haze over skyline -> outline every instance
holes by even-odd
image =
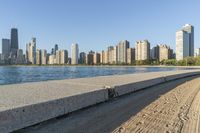
[[[78,43],[80,50],[86,52],[90,50],[99,51],[106,49],[107,46],[111,45],[115,45],[121,40],[126,40],[130,41],[131,47],[135,47],[135,41],[146,39],[151,43],[151,47],[159,43],[163,43],[171,46],[171,48],[175,49],[175,32],[181,29],[182,26],[187,23],[194,25],[195,31],[195,48],[199,47],[200,41],[199,37],[200,33],[200,20],[199,16],[200,8],[200,1],[196,0],[192,0],[189,2],[185,0],[174,0],[162,1],[154,0],[156,1],[144,0],[126,0],[122,1],[118,0],[103,0],[99,1],[89,0],[82,1],[78,0],[29,0],[30,1],[24,0],[17,1],[9,0],[0,0],[0,38],[10,38],[10,29],[14,27],[18,28],[19,36],[19,48],[25,50],[26,44],[31,40],[32,36],[37,38],[37,48],[46,49],[50,52],[50,49],[57,43],[61,49],[67,49],[70,53],[71,43]]]

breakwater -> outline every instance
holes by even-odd
[[[13,131],[29,126],[57,117],[64,115],[77,110],[103,102],[107,101],[115,97],[134,92],[148,87],[166,82],[177,79],[200,74],[200,70],[182,70],[178,71],[156,72],[147,73],[135,74],[120,75],[110,76],[105,76],[90,78],[71,79],[65,80],[59,80],[39,82],[27,83],[22,84],[2,85],[0,87],[0,132],[9,132]]]

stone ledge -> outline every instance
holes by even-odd
[[[71,112],[109,100],[111,98],[123,95],[155,85],[165,82],[177,79],[200,74],[200,71],[196,70],[182,70],[180,71],[158,72],[148,73],[132,74],[124,75],[106,76],[90,78],[75,79],[65,80],[51,81],[31,83],[20,84],[12,85],[6,85],[0,86],[0,132],[10,132],[45,121],[49,119],[58,117]]]

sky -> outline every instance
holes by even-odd
[[[19,40],[19,48],[25,50],[27,44],[33,36],[37,38],[37,49],[47,49],[49,53],[51,49],[55,44],[59,44],[59,49],[66,49],[70,51],[72,43],[78,43],[80,51],[88,52],[90,50],[99,51],[104,50],[111,45],[117,45],[118,42],[122,40],[128,40],[131,47],[134,47],[136,41],[141,40],[148,39],[152,47],[160,43],[169,45],[171,48],[175,49],[175,32],[179,30],[187,23],[192,24],[195,29],[195,48],[200,48],[200,0],[0,0],[0,39],[5,38],[10,38],[10,31],[13,27],[18,28]],[[1,45],[0,47],[0,54],[1,52]]]

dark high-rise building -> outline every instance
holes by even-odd
[[[15,57],[17,56],[18,44],[18,30],[16,28],[12,28],[11,31],[11,49],[10,47],[12,56],[16,56]]]
[[[51,53],[52,55],[56,55],[56,51],[58,51],[58,44],[55,44],[54,48],[51,49]]]
[[[156,60],[160,59],[159,58],[159,45],[157,45],[151,49],[150,54],[150,58]]]
[[[10,40],[8,39],[2,39],[2,56],[5,60],[6,59],[9,57],[10,51]]]
[[[54,51],[54,55],[56,55],[56,51],[58,51],[58,44],[55,44]]]
[[[86,62],[86,53],[82,52],[81,52],[79,56],[80,56],[79,60],[79,64],[85,64]]]
[[[58,44],[55,44],[55,51],[59,50],[58,49]]]
[[[54,48],[51,49],[51,53],[53,56],[54,52]]]

